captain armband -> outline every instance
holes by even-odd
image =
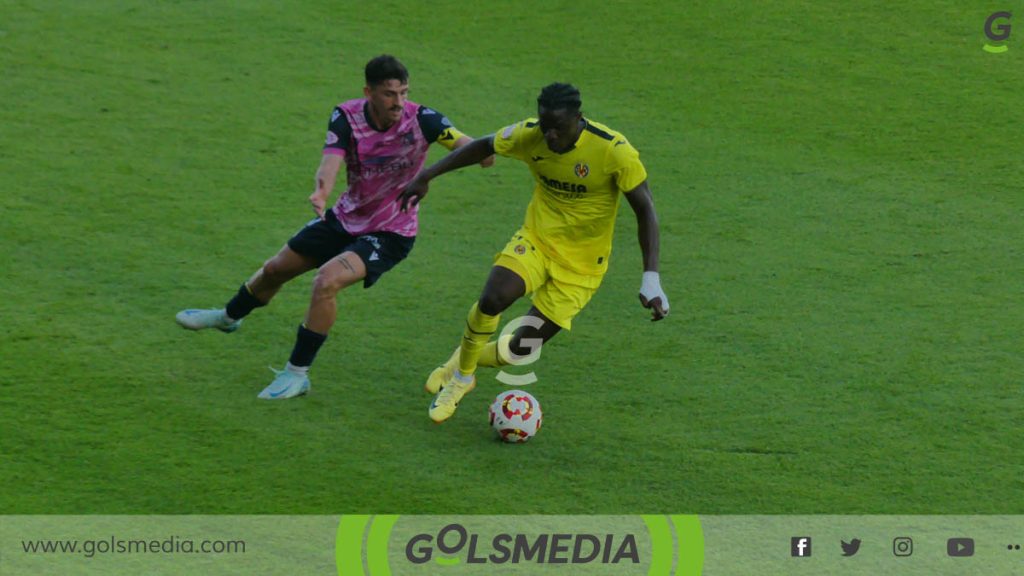
[[[456,142],[466,135],[454,127],[447,127],[437,138],[436,142],[440,144],[449,150],[454,150]]]

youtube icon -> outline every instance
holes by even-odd
[[[951,538],[947,540],[947,554],[951,557],[970,557],[974,555],[974,540],[971,538]]]

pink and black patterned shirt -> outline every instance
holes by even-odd
[[[332,209],[338,220],[348,233],[356,236],[372,232],[386,231],[413,238],[418,232],[418,205],[405,212],[401,212],[397,197],[423,166],[429,144],[443,140],[450,145],[462,135],[443,114],[407,100],[401,119],[384,131],[376,130],[369,116],[368,102],[364,97],[342,103],[334,109],[328,129],[323,153],[343,156],[347,169],[347,189]]]

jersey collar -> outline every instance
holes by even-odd
[[[586,118],[582,118],[583,125],[582,126],[579,134],[576,140],[570,147],[565,150],[561,152],[557,152],[556,154],[566,154],[576,149],[577,145],[584,136],[587,131],[587,127],[589,126],[589,122]]]
[[[389,131],[396,125],[401,124],[401,119],[397,122],[387,129],[381,129],[375,124],[371,113],[369,107],[369,102],[368,100],[364,102],[363,111],[364,116],[366,120],[368,126],[376,132],[381,133],[385,133]]]

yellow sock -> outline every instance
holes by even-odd
[[[478,366],[487,367],[498,367],[510,364],[509,360],[510,354],[509,344],[511,340],[511,336],[507,335],[501,337],[497,340],[488,342],[484,347],[480,354],[478,361]]]
[[[459,359],[459,372],[468,376],[475,372],[481,354],[491,336],[496,332],[499,321],[500,315],[491,316],[483,313],[478,309],[478,304],[474,303],[469,313],[462,341]]]

